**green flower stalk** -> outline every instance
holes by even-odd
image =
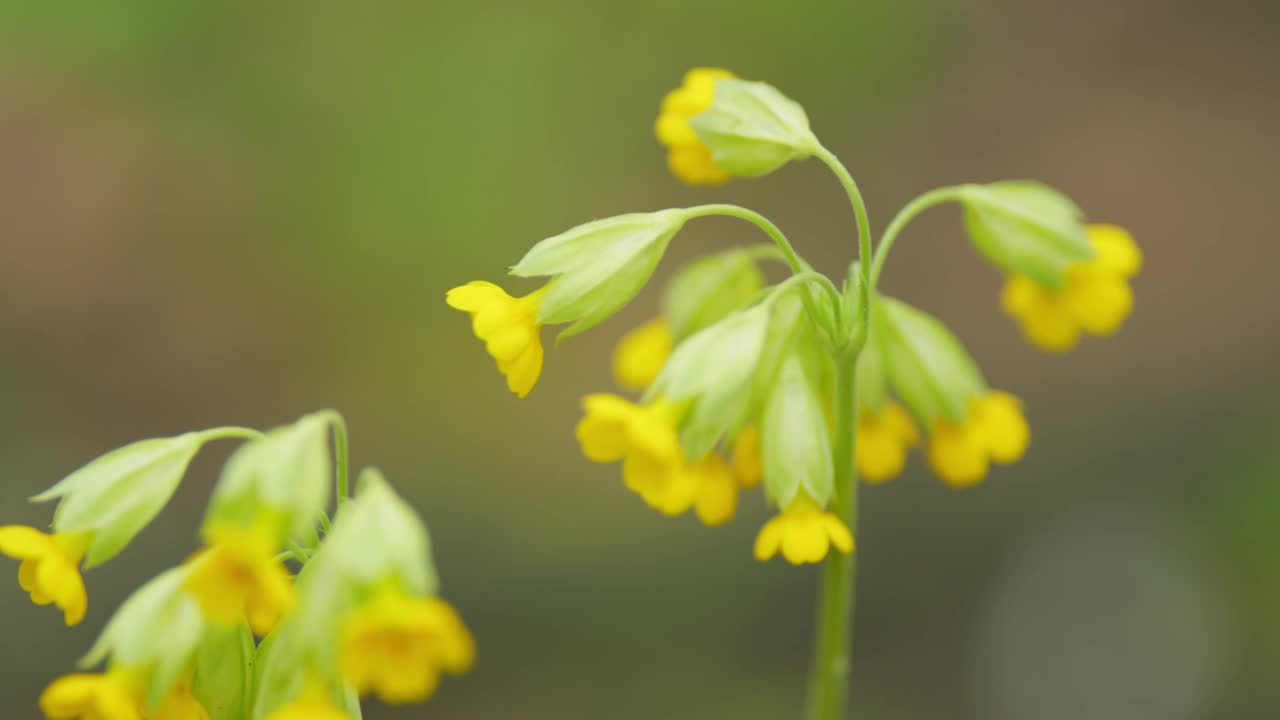
[[[940,188],[918,197],[892,220],[872,253],[872,228],[858,186],[844,164],[819,141],[802,106],[769,84],[741,80],[723,68],[695,68],[662,102],[655,129],[673,175],[691,185],[715,185],[774,173],[794,161],[816,158],[834,174],[851,203],[856,254],[841,285],[812,269],[775,224],[752,210],[724,203],[627,215],[591,222],[538,244],[512,270],[513,276],[550,276],[551,282],[518,299],[486,282],[473,282],[448,291],[447,302],[472,316],[473,327],[517,395],[524,397],[535,385],[544,359],[538,331],[543,323],[573,323],[562,338],[598,325],[640,293],[683,225],[698,218],[725,217],[748,222],[763,232],[769,243],[704,256],[677,270],[662,297],[662,314],[624,335],[611,361],[618,384],[636,399],[608,393],[587,395],[576,436],[584,456],[595,463],[620,463],[623,485],[665,516],[693,512],[709,527],[725,523],[736,513],[739,492],[760,486],[777,515],[762,525],[753,552],[762,561],[779,555],[792,564],[824,563],[806,716],[810,720],[845,719],[851,673],[859,477],[878,484],[903,472],[912,448],[922,448],[929,466],[948,486],[963,488],[984,480],[993,464],[1013,463],[1025,454],[1031,435],[1019,398],[992,388],[958,338],[935,317],[879,292],[876,285],[895,240],[918,213],[945,202],[963,207],[966,232],[982,256],[1010,278],[1000,302],[1035,345],[1056,351],[1069,348],[1082,332],[1105,335],[1117,329],[1133,304],[1128,281],[1140,267],[1140,254],[1128,234],[1112,226],[1085,225],[1083,212],[1063,194],[1036,182],[1011,181]],[[778,260],[791,274],[769,286],[759,265]]]

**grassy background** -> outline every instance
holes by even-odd
[[[479,637],[480,664],[422,708],[367,710],[368,718],[796,718],[808,650],[815,572],[751,561],[750,541],[767,512],[755,497],[720,531],[657,516],[622,488],[614,470],[584,463],[571,436],[579,395],[609,387],[606,356],[615,338],[657,306],[653,291],[599,330],[551,351],[542,383],[525,402],[510,397],[461,316],[443,305],[443,290],[472,278],[498,279],[532,242],[594,217],[725,199],[769,214],[817,266],[840,276],[853,251],[850,219],[838,187],[815,162],[709,191],[683,188],[667,175],[651,127],[659,99],[690,65],[715,64],[776,84],[807,107],[817,132],[863,184],[877,229],[914,195],[941,184],[1032,176],[1062,187],[1097,219],[1131,227],[1148,255],[1135,314],[1121,335],[1055,358],[1033,352],[995,308],[1000,279],[966,244],[954,209],[934,211],[910,228],[885,275],[885,289],[937,313],[962,335],[993,383],[1025,397],[1036,436],[1028,459],[969,492],[947,491],[915,461],[903,479],[864,493],[854,702],[864,719],[1156,720],[1274,717],[1280,661],[1280,463],[1275,203],[1278,10],[1264,3],[1213,6],[1188,0],[739,2],[228,2],[0,3],[0,500],[4,522],[47,523],[49,510],[22,501],[97,454],[137,438],[228,423],[270,426],[322,407],[338,407],[351,423],[355,465],[378,464],[430,521],[445,590]],[[169,510],[118,560],[89,574],[91,608],[85,625],[67,632],[54,612],[32,608],[11,579],[0,586],[0,689],[11,717],[33,717],[39,688],[72,665],[129,589],[188,554],[225,445],[201,456]],[[684,232],[660,272],[709,249],[758,240],[749,226],[709,220]]]

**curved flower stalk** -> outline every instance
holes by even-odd
[[[1140,253],[1126,232],[1112,226],[1085,225],[1083,212],[1061,193],[1036,182],[1011,181],[940,188],[913,200],[892,220],[872,253],[871,225],[857,183],[839,159],[818,140],[801,105],[768,84],[743,80],[725,69],[695,68],[661,103],[655,129],[673,175],[690,185],[714,185],[773,173],[789,163],[814,157],[833,173],[851,202],[856,253],[841,286],[813,270],[772,222],[745,207],[717,204],[600,219],[538,243],[511,271],[516,276],[550,276],[549,283],[517,300],[487,283],[474,282],[449,291],[448,304],[473,315],[473,327],[517,395],[524,397],[534,385],[544,357],[538,334],[542,324],[573,323],[561,338],[595,326],[618,311],[640,292],[686,221],[721,215],[749,222],[765,233],[773,245],[736,248],[703,257],[676,271],[662,298],[661,313],[624,335],[611,358],[615,380],[632,398],[604,393],[587,395],[576,433],[583,455],[593,463],[620,463],[623,485],[665,516],[693,512],[709,527],[725,523],[735,514],[740,492],[760,486],[777,515],[762,525],[753,549],[760,561],[780,556],[792,564],[825,563],[807,714],[811,720],[845,718],[852,641],[858,477],[880,484],[902,473],[915,449],[944,484],[958,488],[979,484],[995,465],[1014,463],[1026,453],[1031,435],[1020,398],[992,387],[957,337],[935,317],[878,291],[877,283],[893,244],[911,219],[929,207],[953,201],[964,208],[966,232],[977,250],[1009,278],[1000,303],[1035,346],[1066,350],[1084,333],[1105,335],[1117,330],[1133,304],[1129,282],[1140,266]],[[790,276],[771,285],[759,266],[764,259],[784,263]]]
[[[436,595],[437,582],[425,526],[376,471],[365,471],[355,498],[349,499],[345,422],[336,412],[323,411],[267,432],[230,427],[135,443],[95,460],[35,499],[59,498],[51,534],[20,526],[0,527],[0,552],[22,559],[18,581],[37,604],[58,604],[70,625],[83,619],[87,601],[79,564],[96,565],[117,554],[166,505],[195,453],[209,441],[230,437],[245,441],[225,464],[201,532],[205,548],[136,590],[119,608],[81,664],[83,670],[54,680],[39,698],[40,709],[49,720],[354,720],[360,717],[360,696],[375,694],[388,703],[423,702],[435,691],[442,673],[465,673],[474,661],[474,641],[456,611]],[[325,511],[335,485],[340,509],[332,523]]]

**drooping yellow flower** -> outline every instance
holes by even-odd
[[[24,526],[0,526],[0,553],[21,560],[18,575],[19,585],[29,593],[33,602],[39,605],[54,604],[63,611],[66,624],[71,627],[82,621],[87,608],[87,596],[83,580],[78,568],[88,546],[91,535],[87,533],[59,534],[52,535]]]
[[[985,476],[991,461],[1003,464],[1015,462],[1022,457],[1030,441],[1030,429],[1021,409],[1021,401],[1014,395],[1001,391],[993,391],[985,396],[971,399],[968,418],[960,424],[939,418],[930,435],[927,454],[930,465],[943,481],[954,487],[966,487],[980,482]]]
[[[344,680],[362,695],[376,693],[386,703],[399,704],[423,701],[430,696],[438,684],[441,672],[459,674],[468,671],[474,662],[474,640],[455,610],[447,602],[435,597],[425,598],[408,596],[396,590],[383,590],[361,605],[349,611],[343,621],[340,655],[340,670]]]
[[[192,567],[185,586],[199,602],[206,616],[215,623],[227,626],[235,626],[246,620],[257,636],[266,636],[293,605],[292,581],[287,569],[275,556],[279,548],[268,529],[259,525],[250,527],[214,526],[205,531],[206,549],[191,560]]]
[[[747,427],[740,431],[733,444],[732,457],[732,466],[735,478],[742,487],[749,489],[758,485],[763,477],[763,462],[759,431],[754,425]]]
[[[109,672],[104,674],[70,674],[57,679],[46,688],[39,698],[39,706],[48,720],[142,720],[141,693],[127,674],[119,672]]]
[[[1130,234],[1122,228],[1112,225],[1089,225],[1088,236],[1095,253],[1092,260],[1067,268],[1064,286],[1056,290],[1043,287],[1026,276],[1016,275],[1009,278],[1002,293],[1001,304],[1004,312],[1018,320],[1025,335],[1031,343],[1047,351],[1064,352],[1076,346],[1082,332],[1103,336],[1113,334],[1132,310],[1133,296],[1129,281],[1140,269],[1142,262],[1141,252]]]
[[[276,709],[266,716],[266,720],[350,720],[349,715],[340,709],[334,706],[328,693],[321,683],[311,682],[299,696],[287,704]]]
[[[193,695],[189,682],[178,683],[155,711],[147,715],[147,720],[209,720],[209,716],[205,708]]]
[[[713,452],[701,460],[689,465],[684,472],[694,477],[697,485],[694,507],[699,519],[709,527],[719,526],[731,520],[737,510],[738,485],[733,471],[724,458]]]
[[[709,68],[694,68],[685,75],[682,86],[668,93],[663,99],[655,129],[658,140],[668,149],[668,164],[671,171],[677,178],[691,185],[711,185],[722,184],[730,179],[730,175],[714,163],[711,152],[699,139],[688,122],[695,116],[711,107],[715,96],[715,84],[717,80],[736,77],[725,69]]]
[[[670,326],[662,316],[650,320],[626,333],[617,345],[613,358],[614,379],[620,387],[633,392],[642,391],[653,382],[672,351],[674,340]]]
[[[608,394],[592,394],[583,399],[585,415],[575,430],[584,456],[593,462],[604,463],[622,461],[624,482],[628,488],[639,494],[653,507],[666,514],[676,515],[687,511],[695,502],[699,485],[696,475],[684,472],[686,464],[676,427],[683,411],[681,406],[659,399],[647,405],[639,405],[619,396]]]
[[[766,522],[759,532],[755,542],[754,553],[757,560],[768,561],[781,550],[784,559],[793,564],[817,563],[825,558],[831,546],[844,553],[853,552],[854,540],[847,526],[833,513],[823,510],[803,489],[785,510]]]
[[[899,403],[887,402],[878,415],[869,409],[861,413],[856,427],[855,462],[860,477],[867,482],[874,484],[884,482],[900,474],[906,464],[907,450],[919,443],[919,431],[907,411]]]
[[[548,286],[520,298],[514,298],[497,285],[482,281],[474,281],[447,291],[446,301],[449,306],[471,314],[474,334],[485,343],[486,348],[507,380],[508,388],[520,398],[527,396],[539,378],[543,362],[544,353],[540,337],[541,326],[538,321],[539,306]]]

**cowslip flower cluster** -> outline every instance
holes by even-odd
[[[760,486],[778,514],[761,527],[753,550],[760,561],[779,554],[794,564],[818,562],[832,554],[853,552],[855,477],[877,484],[902,474],[912,449],[919,449],[931,470],[950,487],[967,487],[983,481],[992,466],[1017,462],[1029,446],[1030,429],[1019,397],[991,386],[958,338],[938,319],[876,288],[883,264],[900,231],[922,210],[950,201],[963,207],[966,233],[979,252],[1009,278],[1000,302],[1033,344],[1052,351],[1070,348],[1082,333],[1109,334],[1118,328],[1133,306],[1129,282],[1140,266],[1140,253],[1128,233],[1112,225],[1086,225],[1081,211],[1061,193],[1038,182],[1007,181],[940,188],[913,201],[889,223],[873,254],[867,217],[857,186],[843,164],[817,138],[802,107],[768,84],[743,80],[725,69],[695,68],[661,103],[655,130],[673,175],[694,186],[770,174],[791,162],[815,157],[833,171],[852,200],[860,252],[841,286],[811,269],[773,222],[744,207],[716,204],[624,215],[588,223],[536,243],[510,272],[517,277],[545,277],[545,284],[518,299],[490,282],[476,281],[447,291],[447,304],[471,315],[474,333],[483,341],[515,394],[524,398],[535,386],[543,364],[542,326],[568,323],[561,340],[602,323],[632,300],[649,281],[669,244],[688,221],[721,215],[754,223],[773,242],[709,254],[676,271],[662,296],[662,313],[623,335],[612,357],[613,375],[624,394],[588,394],[575,433],[583,454],[591,462],[620,465],[624,486],[661,514],[678,515],[691,511],[707,526],[722,525],[736,513],[740,491]],[[790,271],[780,282],[766,282],[763,265],[772,261]]]
[[[165,507],[198,450],[214,440],[233,438],[245,441],[225,463],[200,533],[204,546],[184,563],[157,576],[130,595],[113,616],[80,666],[106,666],[102,672],[76,672],[54,680],[39,697],[39,707],[49,720],[354,720],[360,717],[359,697],[375,694],[389,704],[420,702],[432,695],[442,672],[465,673],[474,659],[473,639],[454,609],[439,597],[425,526],[376,471],[366,469],[354,498],[349,498],[345,422],[333,411],[323,411],[267,432],[232,426],[138,442],[101,456],[34,499],[58,499],[50,533],[23,526],[0,527],[0,553],[20,559],[19,582],[37,604],[56,604],[69,626],[83,620],[88,601],[80,566],[93,567],[115,557]],[[338,511],[331,521],[325,510],[337,484]]]

